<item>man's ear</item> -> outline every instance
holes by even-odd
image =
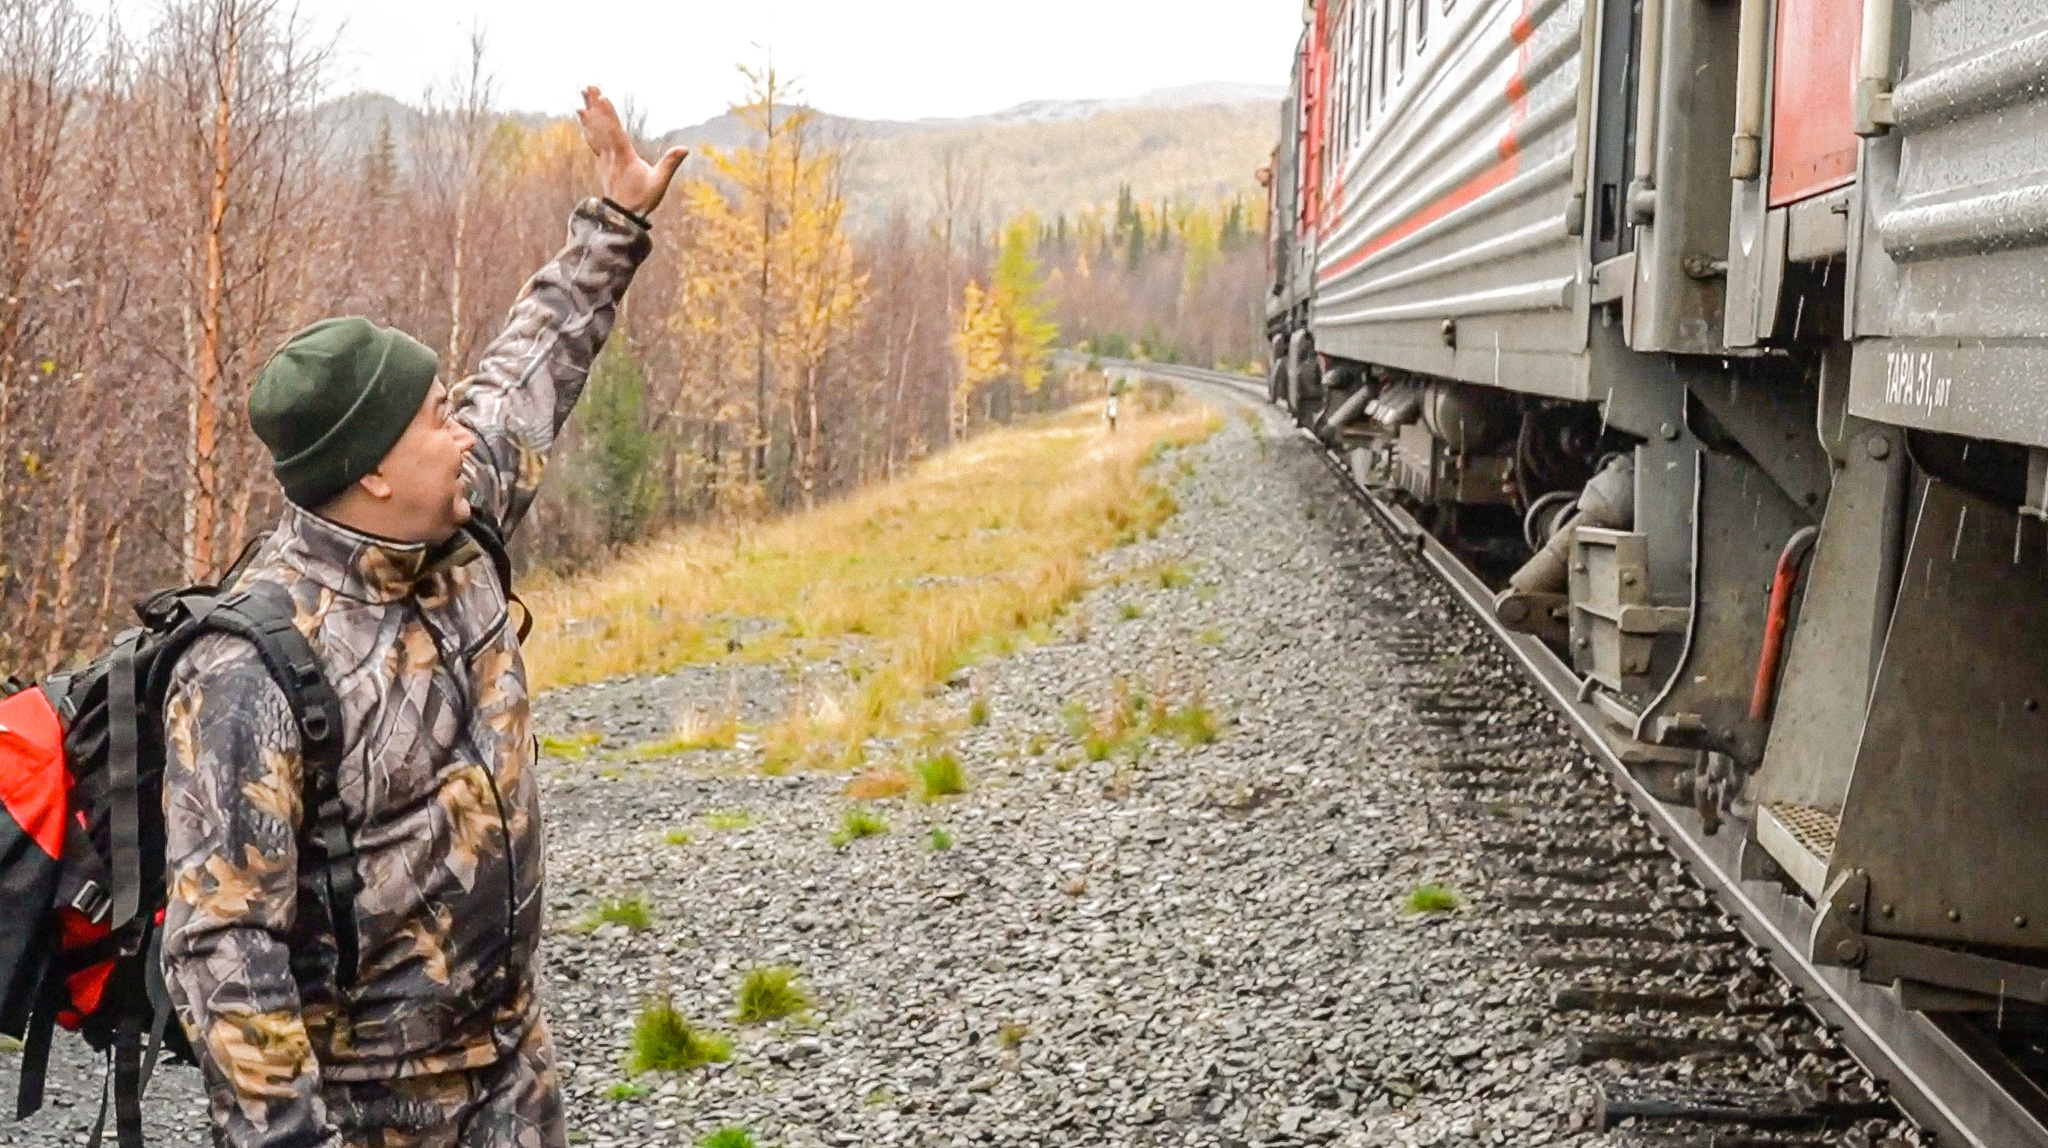
[[[394,496],[394,489],[379,471],[373,471],[357,479],[357,485],[371,498],[379,502],[387,502]]]

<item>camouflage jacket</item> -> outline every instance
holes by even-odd
[[[524,665],[502,587],[488,561],[431,567],[427,548],[364,536],[291,506],[244,576],[284,587],[344,706],[344,750],[338,779],[362,887],[354,902],[360,946],[355,984],[343,995],[335,978],[336,949],[323,887],[297,865],[303,791],[297,734],[284,698],[246,642],[226,637],[203,638],[178,666],[167,705],[165,793],[170,889],[164,947],[167,982],[181,1022],[203,1061],[216,1133],[230,1145],[314,1145],[334,1140],[319,1095],[321,1082],[383,1080],[488,1065],[513,1051],[538,1012],[535,959],[542,922],[542,836]],[[454,409],[479,440],[465,466],[472,502],[512,530],[532,502],[548,453],[612,327],[618,302],[651,244],[645,231],[594,199],[576,208],[566,248],[528,283],[474,376],[455,387]]]

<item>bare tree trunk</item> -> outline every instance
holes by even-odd
[[[777,77],[771,61],[763,70],[758,84],[765,107],[761,202],[760,260],[758,270],[756,309],[756,442],[754,446],[752,476],[755,481],[766,482],[769,432],[769,353],[771,337],[771,281],[774,228],[774,159],[777,133],[776,106],[779,93]]]
[[[81,546],[86,507],[84,491],[75,484],[68,500],[66,526],[57,561],[57,583],[51,611],[50,628],[44,655],[46,664],[58,664],[62,651],[72,604],[76,571],[81,555]]]
[[[225,60],[218,71],[212,141],[212,182],[203,240],[205,268],[200,317],[201,335],[189,406],[188,477],[185,529],[185,576],[196,582],[212,574],[219,496],[217,466],[219,403],[223,364],[222,323],[226,285],[222,244],[232,166],[232,111],[238,80],[243,12],[232,4],[215,18],[225,22]]]
[[[469,231],[474,197],[482,177],[488,150],[495,82],[486,67],[486,43],[480,28],[473,28],[470,41],[470,57],[454,117],[456,121],[457,194],[450,266],[449,308],[450,324],[446,358],[442,365],[445,378],[462,376],[467,362],[465,315],[467,303],[465,272],[469,261]]]
[[[909,371],[910,359],[921,314],[914,304],[906,334],[894,391],[893,408],[898,411],[902,410]],[[887,455],[888,463],[886,474],[893,479],[896,472],[897,457],[895,446],[898,436],[900,420],[892,418],[885,428],[889,443]]]
[[[119,567],[123,525],[117,522],[113,529],[108,543],[100,593],[96,614],[101,619],[108,618],[112,603],[114,580]]]

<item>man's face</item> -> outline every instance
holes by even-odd
[[[462,475],[462,461],[477,440],[467,427],[453,417],[447,388],[436,379],[416,415],[374,472],[389,487],[391,498],[385,505],[391,513],[392,525],[404,531],[401,540],[438,543],[452,536],[471,514]]]

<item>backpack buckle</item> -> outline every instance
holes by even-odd
[[[112,896],[96,881],[88,879],[81,886],[68,906],[94,924],[103,923],[112,907]]]

